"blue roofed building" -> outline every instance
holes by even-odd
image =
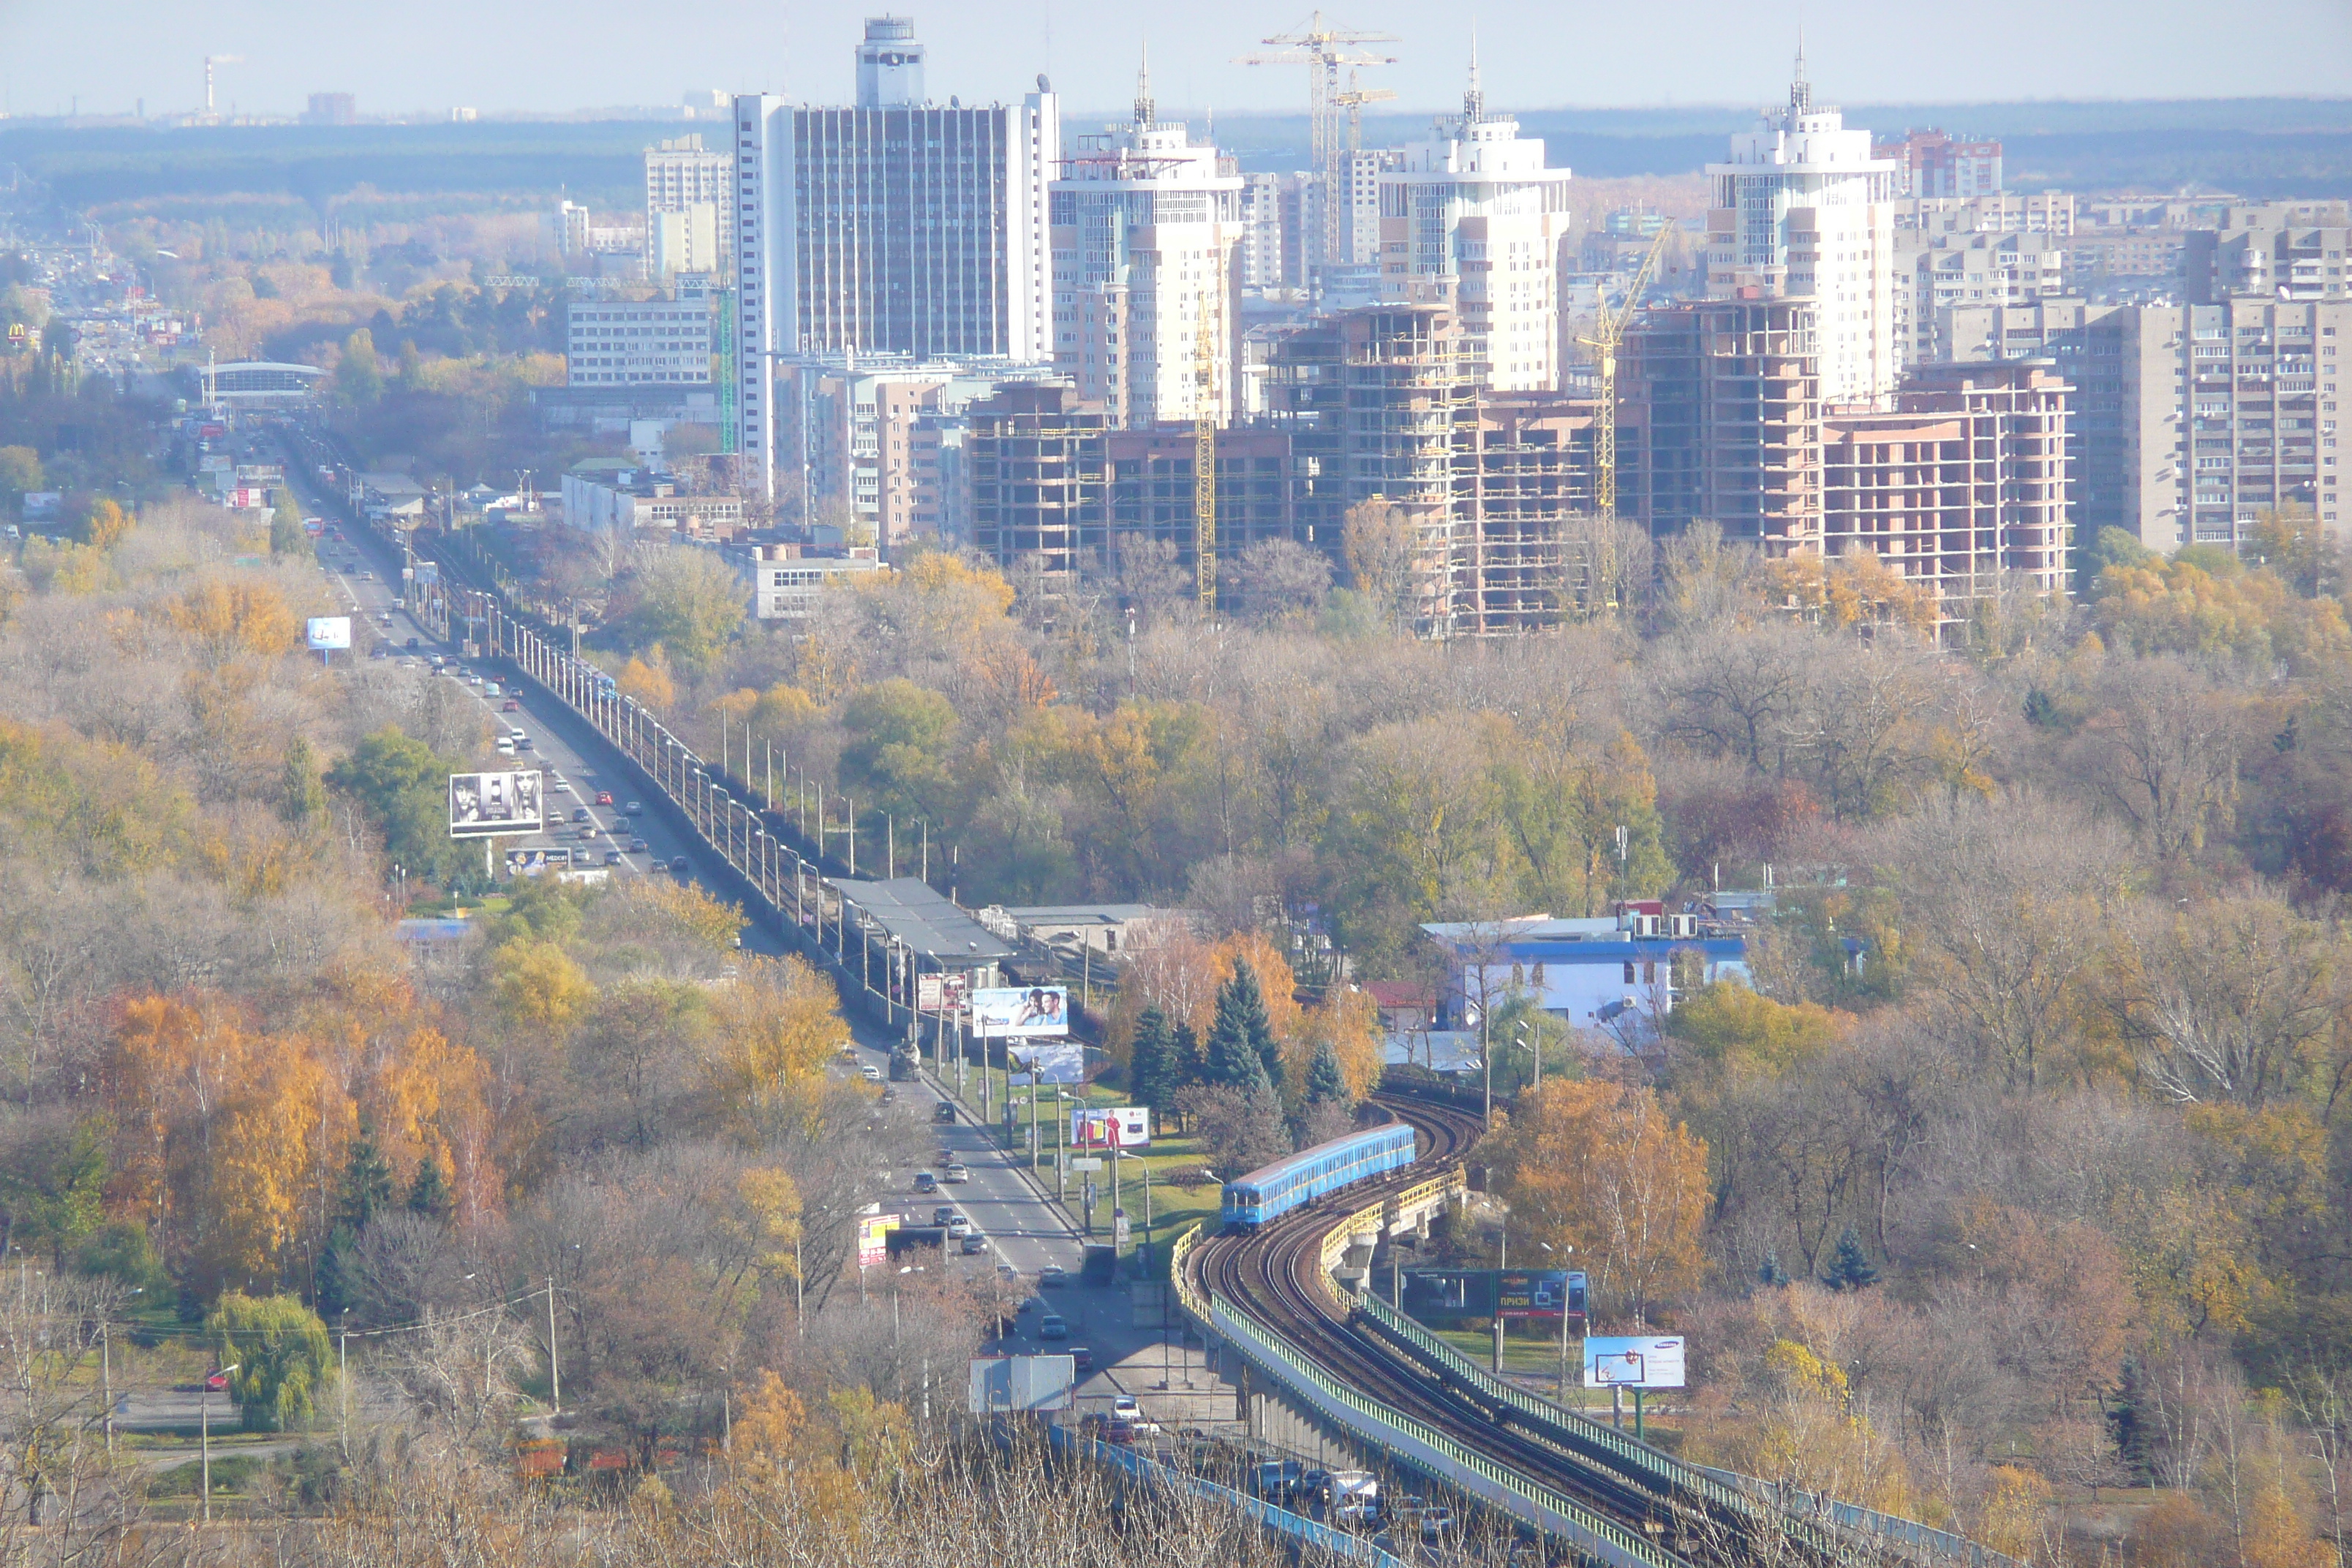
[[[1557,920],[1543,914],[1485,921],[1432,922],[1421,927],[1445,957],[1445,978],[1438,1005],[1444,1027],[1476,1031],[1486,1015],[1523,997],[1577,1028],[1601,1028],[1631,1016],[1655,1019],[1672,1009],[1678,996],[1721,979],[1749,983],[1747,940],[1738,930],[1688,914],[1665,914],[1654,905],[1629,905],[1617,916]]]

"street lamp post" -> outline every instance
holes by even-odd
[[[208,1378],[200,1397],[201,1486],[203,1490],[202,1522],[209,1526],[211,1496],[209,1451],[209,1401],[211,1390]],[[241,1363],[232,1363],[220,1369],[218,1375],[225,1380],[230,1374],[241,1369]]]
[[[1569,1352],[1569,1303],[1567,1281],[1563,1278],[1561,1289],[1559,1354],[1558,1376],[1556,1387],[1556,1403],[1565,1407],[1568,1381]],[[1576,1247],[1571,1244],[1564,1246],[1561,1253],[1571,1258]],[[1554,1249],[1548,1244],[1538,1240],[1536,1244],[1547,1253],[1553,1253]]]

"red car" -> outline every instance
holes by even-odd
[[[208,1392],[224,1392],[228,1386],[228,1374],[224,1372],[215,1372],[209,1374],[205,1380],[205,1386]]]
[[[611,806],[614,803],[614,797],[611,792],[600,790],[595,793],[593,799],[593,803],[598,805]]]
[[[505,712],[520,712],[521,705],[518,700],[509,699],[503,702],[501,710]]]

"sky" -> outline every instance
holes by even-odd
[[[1768,102],[1782,97],[1801,21],[1818,96],[1835,102],[1915,102],[2352,94],[2352,0],[2242,0],[2218,24],[2211,0],[1807,0],[1774,7],[1717,0],[1601,5],[1550,0],[1485,0],[1460,5],[1391,0],[1330,0],[1334,24],[1399,35],[1396,43],[1364,46],[1400,62],[1363,72],[1365,85],[1392,88],[1402,109],[1440,108],[1459,99],[1475,29],[1489,104],[1520,109]],[[822,103],[850,99],[852,48],[873,5],[834,0],[697,0],[660,5],[622,0],[0,0],[0,96],[13,114],[168,112],[201,107],[205,55],[242,57],[218,68],[220,109],[290,113],[314,90],[353,91],[363,115],[473,107],[484,112],[677,103],[689,89],[768,90]],[[1018,97],[1047,70],[1070,110],[1116,110],[1130,100],[1138,53],[1148,46],[1162,113],[1303,109],[1305,69],[1232,64],[1266,36],[1305,25],[1307,0],[1188,0],[1172,6],[1082,5],[1070,0],[910,6],[929,54],[931,95],[975,102]]]

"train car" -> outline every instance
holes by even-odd
[[[1293,1208],[1361,1180],[1406,1167],[1416,1159],[1416,1134],[1411,1125],[1396,1123],[1344,1136],[1312,1147],[1224,1184],[1221,1216],[1226,1232],[1253,1230]]]

